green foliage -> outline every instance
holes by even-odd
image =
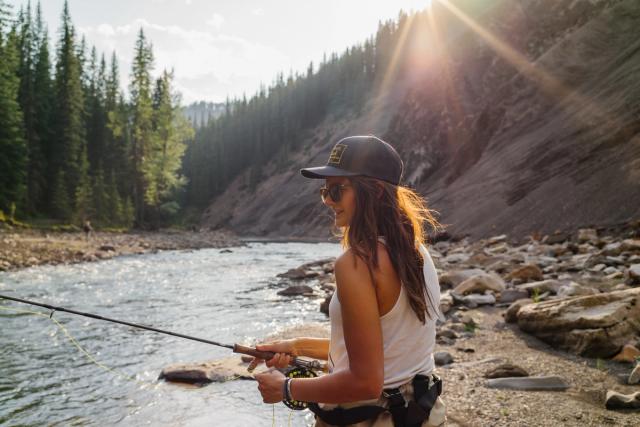
[[[65,180],[64,171],[59,171],[56,176],[52,192],[51,201],[51,213],[53,217],[62,220],[67,220],[71,218],[72,211]]]
[[[540,292],[538,288],[533,288],[531,297],[534,303],[539,303],[540,301]]]
[[[6,38],[3,33],[7,10],[4,2],[0,2],[0,209],[9,210],[12,204],[18,204],[22,202],[25,194],[26,182],[25,168],[27,159],[27,152],[23,129],[23,117],[18,101],[20,81],[18,77],[19,65],[19,37],[15,30],[10,31]]]

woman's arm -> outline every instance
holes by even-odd
[[[329,351],[329,340],[325,338],[315,338],[302,337],[291,339],[256,345],[256,350],[276,352],[276,355],[270,360],[266,361],[269,367],[275,366],[279,368],[285,368],[291,360],[290,356],[300,356],[323,360],[327,360]]]
[[[343,403],[378,398],[382,392],[384,373],[383,346],[378,307],[375,290],[365,263],[361,259],[355,258],[349,250],[336,261],[335,270],[338,295],[341,303],[343,328],[349,363],[349,368],[317,378],[303,378],[295,379],[290,383],[291,395],[295,400],[328,403]],[[275,373],[256,375],[265,401],[277,401],[281,396],[282,384],[285,378]]]

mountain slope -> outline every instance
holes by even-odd
[[[478,2],[456,1],[453,10],[435,2],[430,30],[440,35],[441,49],[436,49],[426,68],[416,66],[412,74],[392,80],[384,94],[375,94],[361,115],[327,119],[321,126],[308,131],[304,149],[293,154],[285,168],[276,168],[275,163],[265,165],[264,176],[269,176],[252,193],[245,184],[248,176],[240,176],[203,214],[204,227],[229,227],[244,235],[290,236],[328,236],[331,219],[317,197],[318,182],[307,181],[298,175],[299,167],[325,163],[331,146],[342,136],[367,133],[380,135],[398,148],[406,164],[405,181],[425,195],[452,232],[480,237],[505,232],[517,235],[574,228],[591,224],[610,225],[640,218],[640,30],[640,4],[636,1],[497,1],[478,11]]]

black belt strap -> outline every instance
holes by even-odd
[[[426,376],[418,375],[413,378],[414,400],[406,402],[398,388],[384,390],[383,396],[388,399],[389,404],[388,408],[375,405],[356,406],[348,409],[340,407],[328,410],[319,407],[317,403],[308,403],[309,409],[327,424],[338,426],[354,424],[373,418],[386,411],[390,411],[395,427],[420,427],[424,421],[429,417],[431,409],[442,392],[442,381],[437,375]]]
[[[380,414],[386,411],[386,408],[380,406],[372,405],[359,406],[347,409],[339,407],[329,410],[324,409],[319,407],[317,403],[310,402],[308,404],[308,408],[323,421],[328,424],[338,426],[342,426],[359,423],[360,422],[377,417]]]

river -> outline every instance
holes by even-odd
[[[275,425],[307,426],[313,421],[308,411],[291,411],[282,404],[264,405],[253,381],[232,381],[199,387],[182,386],[156,380],[164,366],[174,363],[200,362],[231,356],[231,350],[60,312],[53,315],[98,362],[136,379],[125,379],[93,363],[72,344],[61,330],[48,318],[0,310],[0,425],[199,426],[271,426],[275,408]],[[229,254],[216,248],[191,251],[169,251],[152,254],[120,257],[105,261],[64,266],[41,266],[14,272],[0,272],[0,293],[143,324],[226,343],[251,342],[273,332],[305,322],[326,321],[325,315],[319,312],[320,299],[280,297],[277,293],[283,286],[275,275],[306,262],[340,254],[339,245],[327,243],[250,243],[244,247],[233,248]],[[2,300],[0,307],[46,312],[47,310]]]

